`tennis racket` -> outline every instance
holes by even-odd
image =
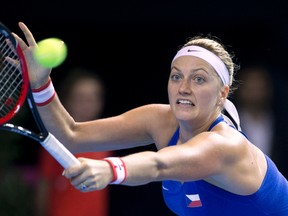
[[[3,130],[23,135],[33,139],[40,143],[45,148],[65,169],[71,166],[80,164],[77,158],[62,144],[50,133],[46,129],[42,121],[33,98],[29,82],[28,71],[24,55],[17,41],[13,36],[7,27],[0,23],[0,130]],[[25,102],[27,102],[35,122],[39,130],[39,133],[20,126],[9,122],[17,113],[22,107]]]

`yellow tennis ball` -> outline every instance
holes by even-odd
[[[34,57],[39,64],[44,67],[49,68],[53,68],[58,66],[63,63],[67,56],[67,47],[65,43],[61,40],[57,38],[49,38],[41,41],[37,43],[38,47],[36,48],[35,49],[33,53]]]

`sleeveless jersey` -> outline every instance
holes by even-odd
[[[271,159],[266,155],[267,165],[267,171],[262,184],[258,191],[251,195],[244,196],[235,194],[215,186],[203,180],[194,181],[181,183],[182,182],[168,180],[162,181],[162,191],[165,202],[172,212],[180,216],[246,216],[288,216],[288,182],[285,178],[279,171]],[[168,146],[176,145],[179,135],[179,127],[170,141]],[[210,131],[215,125],[224,120],[220,115],[210,127]]]

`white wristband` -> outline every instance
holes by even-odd
[[[108,157],[103,159],[108,162],[112,169],[114,175],[112,180],[110,184],[120,184],[125,181],[127,174],[126,166],[125,165],[123,161],[118,157]]]
[[[38,89],[33,89],[32,92],[33,97],[35,102],[37,106],[42,106],[46,105],[51,102],[54,97],[56,94],[54,87],[51,80],[49,80],[47,84]]]

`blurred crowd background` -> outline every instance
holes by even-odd
[[[239,89],[231,97],[239,109],[243,129],[259,148],[272,157],[284,175],[288,178],[288,135],[287,130],[288,116],[287,112],[288,74],[287,62],[288,38],[288,25],[287,4],[284,0],[268,1],[253,0],[231,1],[194,0],[172,1],[103,1],[99,2],[85,0],[74,2],[65,0],[35,1],[19,1],[1,3],[0,21],[13,31],[23,37],[17,25],[20,20],[27,24],[37,41],[50,37],[58,37],[64,40],[68,47],[68,55],[66,61],[51,72],[56,91],[61,92],[61,85],[70,74],[72,68],[89,68],[101,77],[105,84],[105,107],[102,116],[117,115],[131,108],[148,103],[168,103],[166,87],[171,60],[180,46],[190,37],[197,35],[211,35],[219,38],[235,56],[235,62],[241,67],[236,77]],[[5,132],[0,132],[0,215],[7,216],[44,216],[39,213],[36,200],[43,199],[46,203],[46,208],[52,208],[44,196],[37,196],[39,188],[40,165],[39,156],[41,147],[35,142],[23,137]],[[153,183],[137,187],[117,186],[113,185],[109,186],[108,213],[95,213],[94,216],[138,215],[172,215],[166,207],[162,198],[160,183]],[[33,128],[27,116],[29,112],[24,109],[15,121]],[[138,148],[112,152],[119,156],[138,151]],[[153,146],[147,146],[146,150],[155,150]]]

